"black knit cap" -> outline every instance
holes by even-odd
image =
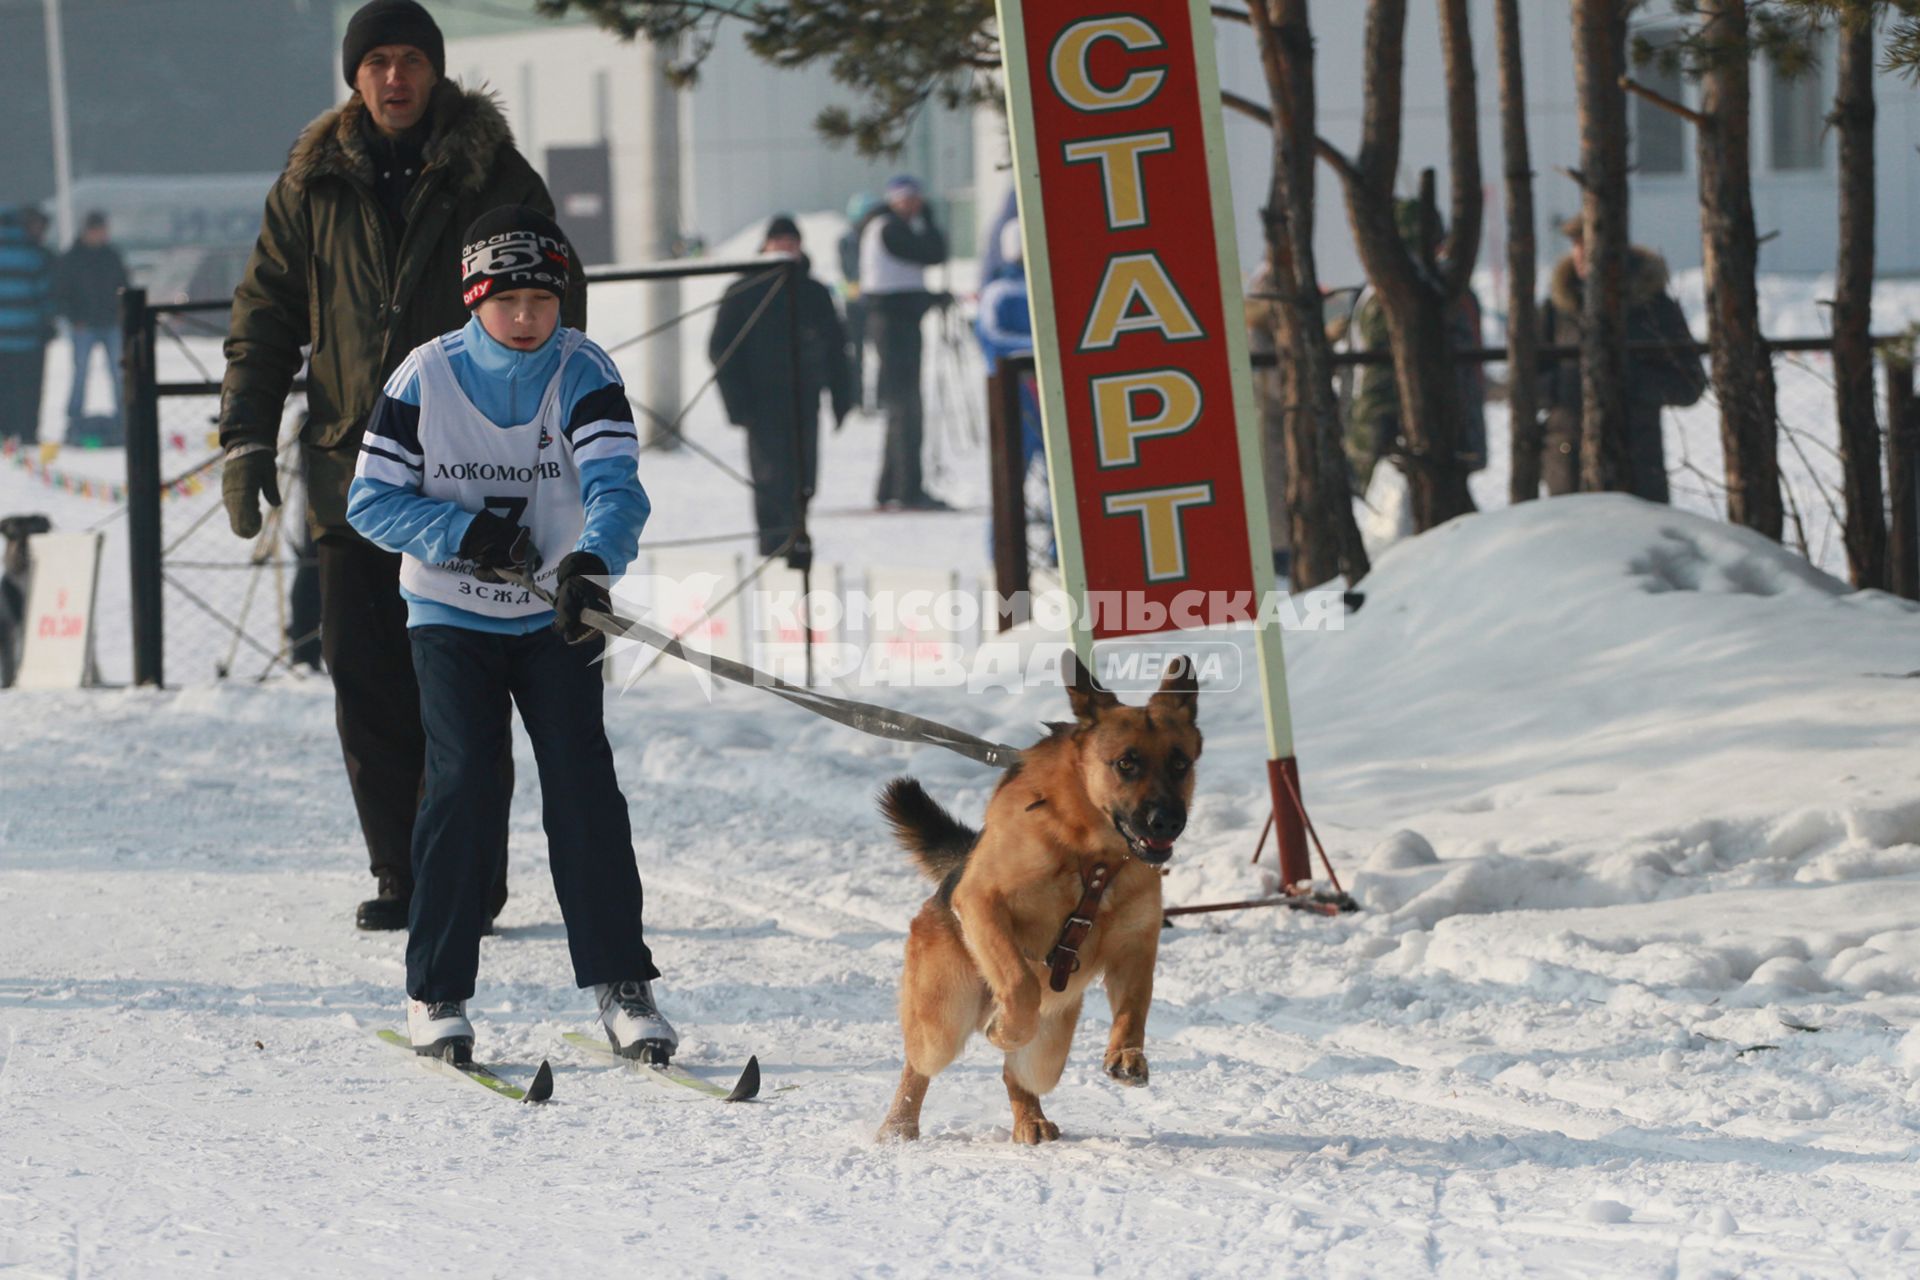
[[[564,299],[567,291],[572,250],[563,232],[551,218],[527,206],[500,206],[482,215],[469,226],[463,237],[461,276],[464,303],[471,311],[492,294],[520,289],[542,289]]]
[[[383,45],[407,45],[420,49],[427,57],[438,76],[445,77],[444,41],[439,27],[425,8],[415,0],[372,0],[356,11],[348,22],[342,48],[344,77],[349,88],[355,87],[358,67],[370,51]]]
[[[770,221],[763,236],[763,244],[777,237],[801,238],[801,233],[796,221],[790,214],[776,214]]]

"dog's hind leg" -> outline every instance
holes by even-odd
[[[1051,1091],[1057,1084],[1070,1051],[1072,1038],[1082,1006],[1078,997],[1066,1007],[1044,1010],[1034,1038],[1006,1057],[1003,1076],[1013,1111],[1013,1141],[1026,1144],[1036,1144],[1058,1139],[1060,1129],[1043,1115],[1038,1096]]]
[[[919,1115],[930,1078],[917,1072],[909,1062],[904,1068],[887,1116],[875,1140],[880,1141],[915,1141],[919,1135]]]
[[[901,985],[900,1010],[907,1060],[891,1106],[878,1136],[882,1140],[911,1140],[919,1137],[918,1117],[929,1081],[956,1058],[971,1034],[982,1023],[990,997],[945,908],[930,902],[914,920],[909,936]]]

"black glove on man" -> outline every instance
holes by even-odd
[[[282,500],[277,481],[277,454],[272,446],[254,444],[234,446],[224,458],[222,473],[222,497],[233,533],[240,538],[253,538],[260,533],[262,526],[260,500],[263,496],[270,507],[278,507]]]
[[[458,554],[476,565],[474,576],[480,581],[502,583],[507,581],[500,571],[509,570],[530,574],[535,568],[529,532],[512,519],[485,509],[475,515],[458,548]]]
[[[581,619],[583,611],[590,608],[604,613],[612,611],[609,591],[595,579],[604,580],[608,575],[607,565],[593,553],[575,551],[563,558],[557,566],[554,607],[556,614],[553,626],[569,644],[579,644],[592,638],[599,633]]]

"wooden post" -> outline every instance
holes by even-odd
[[[127,288],[120,291],[123,361],[122,367],[129,553],[133,678],[135,685],[162,685],[164,653],[161,490],[156,357],[156,326],[144,289]]]
[[[1891,511],[1889,530],[1889,586],[1894,594],[1920,601],[1920,421],[1916,420],[1912,361],[1908,355],[1886,357],[1888,384],[1888,487]]]
[[[1004,632],[1028,620],[1030,581],[1021,408],[1020,385],[1024,370],[1031,367],[1030,361],[1016,359],[998,361],[989,376],[987,403],[990,455],[991,514],[996,606],[996,631]]]

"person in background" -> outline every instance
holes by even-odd
[[[12,440],[28,444],[38,442],[46,349],[54,333],[53,274],[51,258],[41,243],[47,223],[37,207],[23,206],[0,213],[0,442]]]
[[[1349,415],[1346,445],[1358,492],[1365,495],[1379,460],[1405,449],[1396,372],[1391,362],[1363,366]],[[1464,427],[1458,450],[1469,472],[1482,470],[1487,464],[1484,369],[1477,360],[1457,361],[1457,386]],[[1352,322],[1362,350],[1390,351],[1390,331],[1384,307],[1371,293],[1357,308]],[[1448,332],[1455,348],[1472,349],[1481,345],[1481,310],[1472,288],[1464,290],[1454,310],[1447,317]],[[1405,198],[1396,203],[1396,218],[1403,241],[1416,250],[1419,242],[1419,202]]]
[[[1701,358],[1689,352],[1628,352],[1626,359],[1626,412],[1629,460],[1628,492],[1651,502],[1669,502],[1661,414],[1664,406],[1683,407],[1697,402],[1708,386]],[[1580,491],[1583,394],[1578,359],[1542,360],[1539,403],[1546,416],[1541,461],[1543,481],[1551,497]],[[1667,264],[1657,251],[1630,245],[1625,280],[1625,337],[1628,343],[1648,341],[1690,345],[1694,340],[1679,304],[1670,293]],[[1586,273],[1582,219],[1568,218],[1559,229],[1569,239],[1569,251],[1554,268],[1538,319],[1541,344],[1577,346],[1581,337],[1582,292]]]
[[[767,557],[784,549],[788,564],[797,570],[809,568],[811,547],[792,536],[804,526],[805,505],[817,480],[819,403],[823,392],[829,396],[837,431],[854,403],[854,384],[848,361],[846,336],[828,288],[808,275],[802,280],[799,295],[798,382],[796,386],[793,339],[780,275],[762,270],[744,275],[729,288],[720,305],[709,341],[709,355],[730,421],[746,429],[760,554]],[[762,253],[798,258],[807,267],[800,231],[792,217],[783,213],[770,220],[763,239]]]
[[[867,406],[865,386],[865,352],[867,340],[868,306],[860,291],[860,240],[866,221],[880,205],[871,194],[861,193],[850,198],[847,208],[848,227],[836,243],[841,273],[840,290],[844,312],[848,359],[853,395],[852,409],[864,412]]]
[[[399,580],[401,558],[358,535],[347,519],[347,497],[366,424],[385,380],[413,348],[466,322],[459,291],[460,232],[482,213],[502,205],[527,205],[550,215],[554,205],[544,183],[513,144],[511,130],[490,93],[446,80],[443,36],[430,14],[414,0],[371,0],[349,19],[342,44],[342,71],[353,95],[304,129],[267,198],[261,232],[232,306],[218,429],[224,449],[223,496],[233,533],[251,539],[261,532],[261,499],[279,505],[277,442],[288,391],[312,344],[306,381],[309,416],[300,434],[308,523],[316,535],[322,604],[320,640],[336,696],[336,719],[346,769],[377,889],[355,914],[358,927],[375,931],[405,928],[413,886],[410,851],[423,774],[425,743]],[[567,325],[585,328],[585,283],[575,262],[564,310]],[[505,830],[490,855],[499,867],[490,909],[497,915],[507,900]],[[502,742],[496,786],[503,796],[512,793],[511,743]]]
[[[1010,243],[1007,239],[1005,229],[1009,224],[1018,225],[1017,190],[1010,187],[982,241],[983,246],[980,264],[979,290],[984,291],[989,284],[1003,275],[1007,259],[1003,248]]]
[[[903,174],[887,181],[884,206],[865,223],[860,242],[860,282],[869,306],[868,327],[878,358],[877,398],[886,418],[886,437],[875,502],[881,510],[950,510],[950,506],[926,492],[923,479],[922,318],[939,299],[925,287],[925,268],[946,261],[947,241],[930,215],[919,181]]]
[[[1020,225],[1017,220],[1002,223],[992,259],[998,264],[995,276],[985,282],[979,296],[975,330],[990,372],[1003,360],[1015,356],[1031,356],[1034,348],[1029,293],[1024,267]],[[1036,463],[1044,464],[1045,448],[1035,375],[1030,369],[1019,377],[1022,476],[1029,476]],[[1058,562],[1049,527],[1048,559]],[[1042,512],[1041,517],[1051,523],[1049,513]]]
[[[111,244],[108,219],[100,210],[86,214],[80,233],[61,258],[55,276],[56,309],[68,323],[73,353],[73,366],[67,408],[67,439],[79,439],[85,419],[86,393],[93,353],[98,350],[104,354],[113,398],[113,444],[121,441],[121,334],[118,293],[128,282],[127,266],[118,250]]]

